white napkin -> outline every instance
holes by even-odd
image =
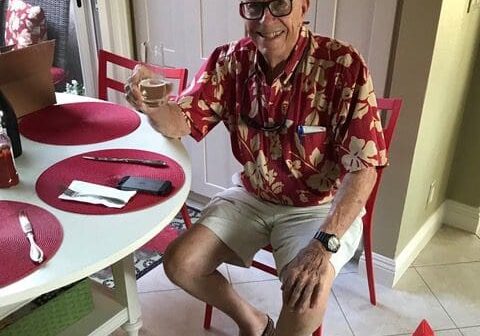
[[[66,190],[57,198],[94,204],[101,204],[108,207],[117,208],[123,208],[136,193],[136,191],[124,191],[105,186],[82,181],[74,180],[68,187],[68,189],[78,192],[78,195],[68,195]],[[115,200],[109,198],[119,199],[116,203]]]

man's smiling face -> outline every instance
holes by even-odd
[[[273,68],[281,62],[287,59],[296,44],[306,11],[308,10],[309,0],[292,0],[292,10],[290,14],[282,17],[274,17],[271,13],[268,8],[265,8],[263,17],[257,20],[245,20],[245,24],[247,32],[269,65]],[[242,2],[249,2],[247,0]],[[268,2],[263,0],[261,2]]]

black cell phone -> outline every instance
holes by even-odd
[[[169,193],[172,189],[172,185],[171,181],[166,180],[143,178],[145,177],[125,176],[119,182],[117,186],[118,189],[123,190],[131,191],[133,190],[146,193],[157,195],[165,195]]]

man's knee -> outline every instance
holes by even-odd
[[[177,284],[184,278],[193,276],[195,272],[195,257],[193,253],[183,244],[181,238],[178,238],[170,244],[167,248],[163,257],[164,270],[168,278],[173,282]]]
[[[168,246],[164,255],[164,267],[166,274],[170,280],[178,285],[185,281],[189,281],[193,279],[211,274],[220,264],[222,259],[221,255],[223,250],[218,247],[219,243],[218,240],[210,230],[200,225],[196,224],[189,230],[175,240]]]

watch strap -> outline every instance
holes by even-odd
[[[336,237],[336,235],[335,234],[331,234],[323,231],[318,230],[315,234],[314,237],[314,239],[318,240],[324,246],[327,251],[334,253],[338,251],[338,250],[339,249],[335,250],[330,249],[329,245],[329,241],[331,237]]]

